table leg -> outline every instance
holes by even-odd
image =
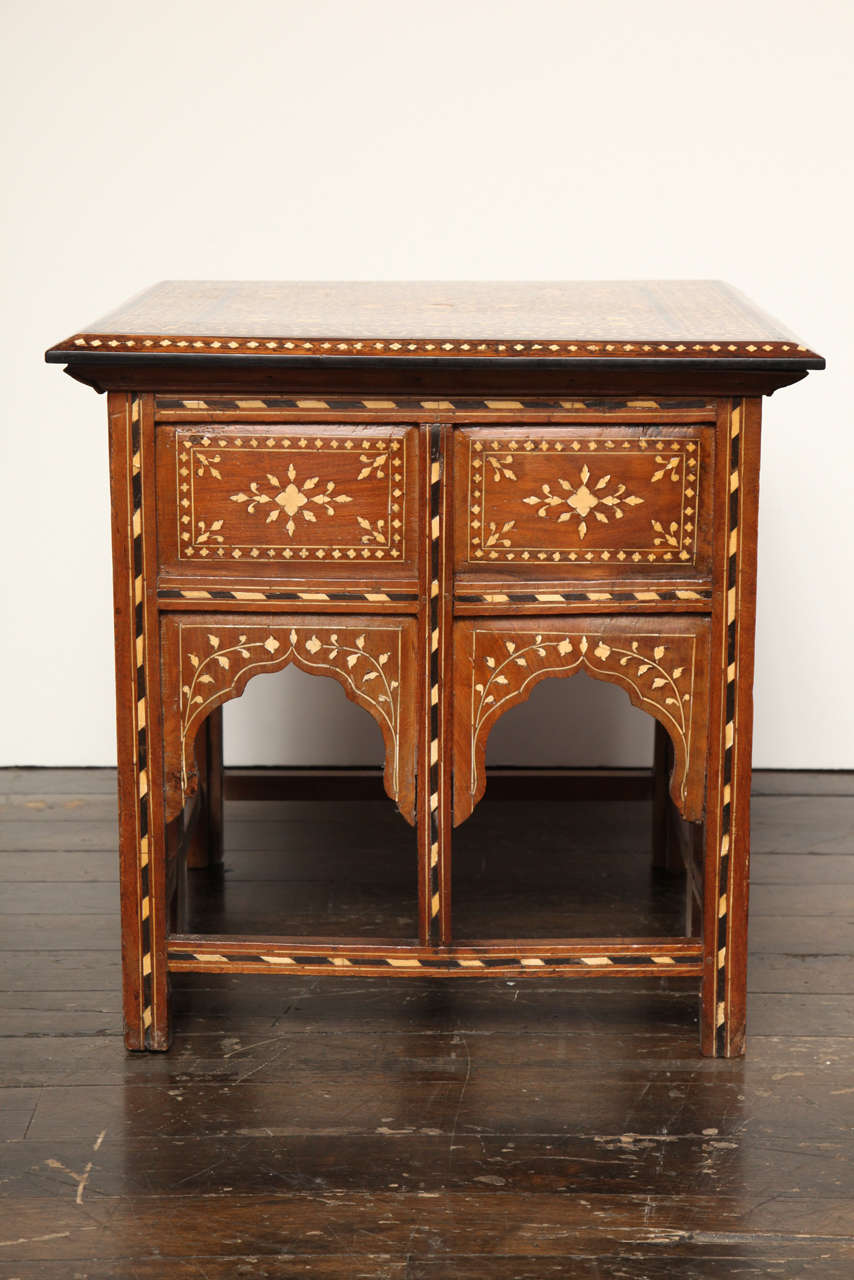
[[[206,818],[208,845],[208,854],[211,865],[221,866],[223,858],[223,716],[222,707],[217,707],[208,718],[208,761],[206,795]]]
[[[711,709],[705,835],[704,932],[704,969],[701,1018],[701,1045],[704,1055],[734,1057],[744,1052],[746,1009],[747,923],[749,864],[749,841],[757,521],[761,402],[757,399],[735,400],[720,422],[718,470],[719,508],[727,512],[716,533],[719,549],[719,604],[713,616]]]
[[[451,943],[451,871],[452,681],[452,607],[453,593],[451,443],[452,428],[433,423],[422,437],[426,508],[429,514],[422,550],[422,574],[428,588],[421,616],[423,645],[418,824],[419,858],[419,934],[421,942],[446,945]]]
[[[673,818],[669,784],[673,763],[673,756],[671,740],[665,728],[659,721],[655,721],[654,741],[652,838],[652,860],[654,868],[669,871],[678,871],[682,869],[682,861],[678,851],[674,849],[671,829]]]
[[[187,865],[193,869],[221,866],[223,853],[223,752],[222,707],[216,707],[208,716],[196,737],[195,753],[199,774],[199,816],[197,826],[187,851]]]
[[[109,398],[116,669],[119,818],[119,846],[125,1043],[129,1049],[166,1049],[169,1043],[166,956],[166,859],[162,764],[162,719],[157,608],[153,594],[145,589],[153,548],[153,492],[143,492],[142,474],[153,476],[153,398],[111,393]]]

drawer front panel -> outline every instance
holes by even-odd
[[[714,430],[701,426],[668,426],[466,429],[458,432],[456,468],[457,503],[456,557],[458,569],[500,576],[629,578],[644,577],[697,579],[710,573],[708,534],[704,524],[709,508]]]
[[[161,569],[165,578],[228,577],[262,579],[289,577],[413,577],[417,556],[417,442],[414,429],[403,426],[299,426],[274,427],[233,426],[205,432],[204,428],[159,426],[158,431],[158,514]]]

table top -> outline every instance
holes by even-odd
[[[48,362],[73,362],[76,357],[251,357],[280,361],[286,357],[461,358],[622,361],[786,361],[792,368],[823,368],[823,359],[724,281],[656,281],[492,282],[419,282],[163,281],[47,351]]]

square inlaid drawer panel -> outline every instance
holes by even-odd
[[[634,426],[467,428],[457,432],[455,464],[455,554],[457,570],[467,574],[554,579],[707,579],[710,573],[710,527],[705,515],[710,511],[714,442],[712,426],[667,424]]]
[[[159,425],[157,429],[158,529],[161,582],[190,579],[277,580],[290,577],[414,580],[417,562],[417,429],[401,425],[276,424],[205,427]]]

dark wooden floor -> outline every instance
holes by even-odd
[[[127,1056],[120,1037],[114,778],[106,771],[0,772],[2,935],[0,942],[0,1276],[5,1280],[207,1280],[314,1277],[330,1280],[547,1280],[558,1277],[678,1280],[740,1277],[854,1278],[854,778],[840,775],[760,775],[755,802],[748,1058],[741,1062],[700,1059],[692,984],[479,980],[415,981],[181,976],[176,989],[177,1028],[170,1055]],[[487,803],[461,834],[454,882],[461,934],[519,932],[520,912],[542,931],[669,933],[678,925],[680,885],[649,869],[646,804],[531,806]],[[198,928],[310,929],[408,934],[415,910],[411,837],[389,807],[368,803],[333,806],[230,804],[225,889],[194,873],[193,917]]]

